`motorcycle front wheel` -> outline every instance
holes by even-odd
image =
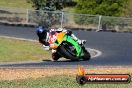
[[[60,52],[63,56],[64,57],[68,59],[71,59],[73,61],[78,61],[79,59],[80,58],[76,56],[76,52],[77,53],[75,49],[72,45],[72,44],[68,42],[64,42],[60,47],[59,50],[60,48]]]

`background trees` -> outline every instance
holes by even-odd
[[[85,13],[90,14],[98,15],[113,16],[124,16],[124,12],[127,6],[128,0],[76,0],[77,2],[77,4],[75,8],[75,12],[78,13],[83,13],[87,14]]]
[[[71,6],[75,6],[76,4],[77,3],[72,0],[26,0],[29,2],[27,3],[32,3],[33,7],[37,10],[41,10],[39,9],[44,10],[51,10],[49,11],[57,10],[61,10],[64,8],[62,7]]]
[[[46,24],[47,22],[46,19],[48,18],[48,24],[55,25],[53,24],[59,22],[58,25],[60,22],[61,14],[54,14],[48,13],[47,15],[44,13],[42,13],[42,10],[46,10],[50,11],[63,10],[63,8],[67,7],[67,6],[75,10],[71,10],[75,12],[72,13],[83,14],[91,14],[88,16],[84,16],[86,15],[81,16],[77,15],[73,16],[75,18],[72,18],[76,24],[85,25],[91,24],[95,24],[98,23],[99,17],[91,16],[94,15],[103,15],[103,17],[101,19],[102,25],[111,25],[115,26],[116,25],[121,25],[126,23],[121,23],[123,19],[118,19],[106,17],[104,16],[112,16],[117,17],[121,16],[128,17],[132,17],[132,1],[130,0],[28,0],[28,2],[32,3],[33,7],[37,10],[41,10],[40,12],[38,11],[37,20],[40,16],[41,21],[43,19],[44,22],[42,23]],[[33,14],[32,12],[31,15]],[[41,23],[43,22],[39,22]],[[46,23],[44,23],[45,21]],[[50,19],[52,20],[49,20]]]
[[[132,1],[130,0],[26,0],[30,3],[32,3],[32,6],[37,10],[51,10],[49,11],[57,10],[61,10],[65,7],[71,7],[75,9],[75,13],[91,14],[96,15],[114,16],[125,16],[129,17],[132,16],[131,14],[132,8]]]

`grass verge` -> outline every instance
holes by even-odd
[[[53,68],[41,69],[27,69],[29,68],[21,69],[0,69],[0,88],[131,88],[132,84],[132,82],[128,84],[86,84],[82,86],[78,85],[75,78],[78,71],[76,68],[72,69],[64,69],[66,68],[61,69],[55,68],[51,67]],[[88,67],[88,69],[86,70],[88,74],[122,74],[128,74],[132,75],[132,68],[130,67],[101,67],[96,66],[94,67]]]
[[[42,60],[50,58],[50,52],[44,51],[39,43],[26,41],[18,40],[14,39],[0,38],[0,62],[5,62],[20,61],[25,61],[38,60]]]
[[[31,9],[32,7],[33,6],[29,3],[27,3],[27,0],[0,0],[0,6],[3,7],[11,7],[20,8]]]
[[[82,86],[80,86],[80,85],[76,83],[75,77],[71,76],[55,76],[51,77],[47,77],[43,78],[32,79],[32,78],[21,80],[5,81],[0,81],[0,88],[131,88],[132,84],[132,83],[126,84],[86,84]]]

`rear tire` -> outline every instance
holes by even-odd
[[[53,61],[57,61],[60,57],[61,56],[57,53],[52,53],[52,57]]]

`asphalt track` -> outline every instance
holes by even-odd
[[[80,31],[74,30],[73,33],[81,39],[85,39],[87,40],[86,47],[91,48],[93,48],[101,51],[102,53],[102,55],[98,57],[93,58],[89,61],[81,61],[77,62],[65,61],[54,62],[48,61],[30,62],[18,64],[14,64],[0,65],[0,67],[45,67],[50,66],[63,67],[67,67],[71,66],[73,67],[79,65],[97,66],[131,66],[132,64],[132,34],[130,33],[120,33],[104,32],[100,32],[84,31]],[[35,28],[27,27],[20,27],[10,26],[0,25],[0,36],[8,36],[22,38],[37,40],[37,37],[35,33]],[[0,47],[2,47],[1,45]]]

